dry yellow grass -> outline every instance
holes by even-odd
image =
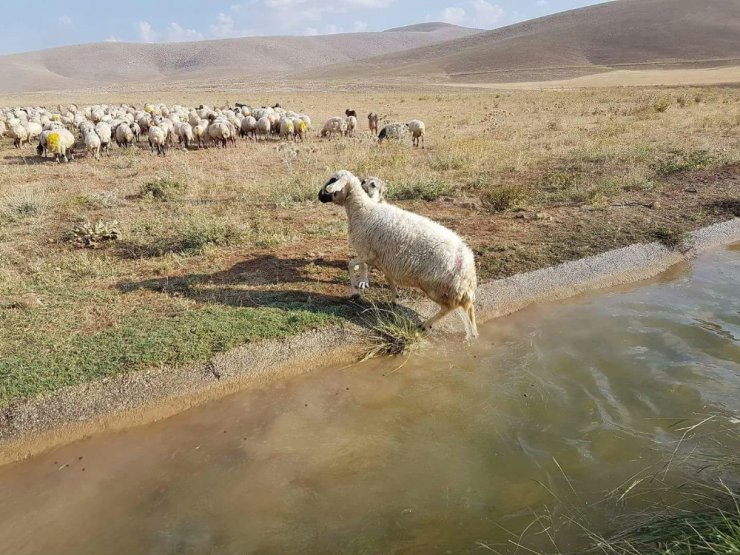
[[[357,314],[345,301],[347,247],[345,218],[339,209],[317,205],[316,194],[328,174],[339,168],[384,177],[401,205],[431,216],[466,236],[476,252],[482,279],[528,270],[642,240],[666,237],[737,214],[740,91],[731,88],[489,92],[406,89],[343,92],[206,90],[195,87],[184,91],[134,90],[0,98],[0,104],[37,104],[159,101],[186,104],[222,104],[225,100],[280,104],[310,114],[316,125],[351,106],[364,115],[372,109],[391,121],[419,118],[427,122],[427,150],[412,149],[409,144],[377,146],[370,135],[327,141],[313,136],[305,144],[256,143],[240,140],[237,148],[172,151],[163,159],[142,148],[116,150],[98,162],[82,155],[69,165],[40,160],[29,147],[19,152],[5,139],[0,152],[0,349],[0,405],[66,385],[152,364],[174,364],[207,358],[212,352],[264,337],[280,336]],[[115,223],[121,239],[101,243],[99,249],[84,249],[67,240],[67,233],[82,221]],[[164,200],[141,192],[163,184],[171,191]]]

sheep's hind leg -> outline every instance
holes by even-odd
[[[422,324],[422,330],[427,331],[431,330],[432,326],[437,322],[443,318],[454,309],[446,306],[440,306],[439,312],[435,315]]]
[[[392,294],[392,298],[391,301],[394,305],[398,304],[399,292],[396,283],[392,280],[388,274],[384,274],[387,281]]]

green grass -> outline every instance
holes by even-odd
[[[484,206],[491,212],[502,212],[509,209],[520,208],[528,205],[531,200],[532,194],[529,188],[522,184],[516,183],[491,187],[482,194],[481,199]]]
[[[740,512],[736,509],[723,510],[714,509],[675,516],[655,519],[644,524],[638,528],[625,533],[609,542],[608,553],[670,555],[720,555],[740,553]]]
[[[148,367],[162,365],[180,365],[206,361],[215,353],[222,352],[252,341],[284,338],[308,329],[328,325],[334,321],[334,315],[297,309],[287,310],[275,308],[245,308],[214,304],[198,308],[192,307],[186,308],[169,317],[157,318],[145,312],[131,314],[112,328],[90,334],[40,334],[37,342],[22,344],[0,358],[0,408],[24,398],[30,398],[65,387]],[[0,326],[10,325],[14,310],[2,310],[0,314]]]
[[[454,189],[448,182],[435,178],[429,178],[427,179],[408,181],[401,181],[394,183],[392,188],[389,190],[388,197],[392,200],[411,200],[420,199],[429,202],[433,201],[441,197],[454,195]]]

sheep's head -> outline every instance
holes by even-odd
[[[346,170],[341,170],[334,173],[322,188],[319,194],[319,200],[323,203],[332,202],[339,205],[344,205],[345,202],[349,195],[352,184],[360,185],[359,179],[350,172]]]
[[[371,199],[379,203],[385,202],[385,197],[387,189],[387,186],[385,182],[379,178],[375,177],[367,177],[362,181],[361,185],[363,189]]]

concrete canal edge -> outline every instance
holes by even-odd
[[[67,388],[11,406],[0,413],[0,465],[19,460],[48,449],[104,431],[122,429],[163,419],[187,409],[249,387],[261,387],[273,381],[325,367],[356,362],[364,346],[362,327],[350,323],[340,326],[309,331],[281,341],[266,341],[250,344],[216,356],[207,363],[176,368],[164,367],[123,374],[95,382]],[[707,250],[740,241],[740,217],[694,231],[677,249],[669,249],[660,243],[636,244],[590,257],[482,284],[478,291],[477,311],[481,322],[517,311],[533,303],[563,299],[586,292],[635,282],[656,276],[676,264]],[[408,307],[422,314],[432,314],[435,305],[424,302]],[[458,331],[456,318],[447,318],[445,331]]]

